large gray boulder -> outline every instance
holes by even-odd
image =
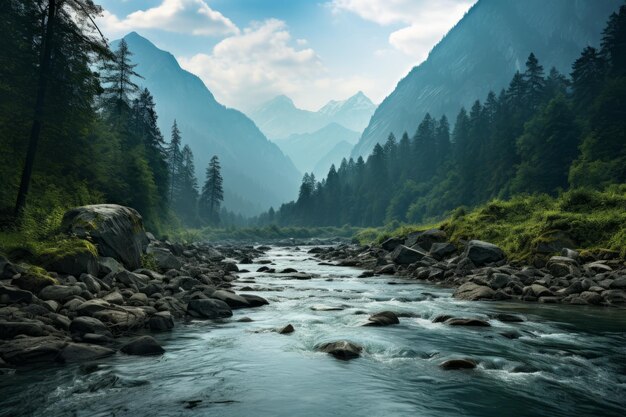
[[[231,317],[233,314],[231,308],[223,301],[216,299],[194,299],[189,301],[187,308],[187,313],[193,317],[199,318],[214,319]]]
[[[418,261],[428,255],[420,250],[413,249],[403,245],[400,245],[392,252],[391,257],[392,261],[397,264],[404,265],[411,264]]]
[[[111,257],[121,262],[127,268],[132,270],[141,267],[141,256],[149,242],[145,232],[141,215],[135,210],[131,208],[113,204],[101,204],[78,207],[65,212],[62,222],[62,230],[67,233],[75,235],[80,238],[88,239],[96,244],[100,255],[106,257]]]
[[[496,293],[494,290],[487,286],[479,285],[471,282],[467,282],[462,285],[455,290],[453,296],[458,299],[471,301],[484,300],[489,300],[493,299]]]
[[[174,256],[170,250],[166,248],[149,246],[147,250],[148,254],[153,256],[157,265],[161,271],[167,271],[173,269],[179,270],[183,265],[181,261],[175,256]]]
[[[474,265],[481,266],[491,263],[498,262],[505,259],[505,255],[502,249],[495,245],[490,243],[478,240],[471,240],[467,245],[464,254],[464,256],[471,260]]]
[[[360,345],[345,340],[343,341],[338,341],[334,342],[326,343],[316,346],[316,350],[322,352],[328,353],[338,359],[344,360],[348,360],[353,359],[359,357],[363,349]]]

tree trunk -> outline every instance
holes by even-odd
[[[46,30],[43,48],[40,61],[40,69],[35,107],[32,127],[24,166],[15,207],[15,213],[16,217],[21,216],[26,203],[26,198],[30,183],[36,152],[43,121],[45,95],[46,91],[50,68],[52,45],[56,15],[56,0],[49,0]]]

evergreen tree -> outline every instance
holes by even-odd
[[[544,76],[544,70],[533,53],[531,53],[526,63],[526,70],[523,76],[526,86],[526,102],[529,107],[534,110],[540,105],[544,98],[545,81]]]
[[[195,168],[193,154],[189,146],[184,144],[181,154],[181,162],[180,169],[178,173],[178,179],[179,189],[176,198],[172,203],[176,212],[181,218],[185,224],[192,225],[197,224],[197,214],[198,200],[199,196],[197,179],[195,175]]]
[[[171,131],[171,138],[169,146],[167,150],[167,158],[170,182],[170,192],[169,190],[170,201],[174,201],[174,199],[180,189],[180,173],[182,169],[182,153],[181,149],[182,141],[180,130],[178,128],[176,120],[174,120]]]
[[[218,157],[214,154],[209,163],[206,172],[206,181],[202,189],[202,194],[200,199],[201,211],[206,219],[212,224],[219,224],[219,212],[220,206],[223,200],[223,179],[221,175],[221,169]]]
[[[118,49],[115,51],[113,59],[104,63],[102,67],[103,72],[101,80],[105,86],[103,94],[105,108],[109,110],[110,116],[116,119],[117,123],[121,123],[120,119],[125,111],[130,108],[131,101],[131,97],[139,91],[139,86],[133,81],[133,77],[142,78],[135,70],[136,64],[131,63],[132,52],[129,50],[128,45],[123,38],[119,44]]]

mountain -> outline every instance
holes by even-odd
[[[275,97],[262,105],[249,115],[266,136],[272,139],[284,138],[294,134],[312,133],[332,123],[337,123],[348,129],[359,132],[363,131],[376,107],[361,91],[344,101],[331,101],[316,112],[301,109],[297,108],[291,99],[283,95]]]
[[[137,64],[136,71],[144,77],[135,81],[151,91],[155,100],[159,127],[168,140],[173,121],[176,120],[181,131],[184,144],[189,144],[194,154],[196,171],[200,184],[204,181],[207,164],[213,155],[217,155],[221,162],[225,193],[224,207],[243,214],[253,215],[270,206],[275,206],[294,197],[298,189],[300,174],[292,163],[274,143],[270,142],[250,119],[239,111],[228,108],[217,102],[211,92],[197,76],[181,68],[172,54],[159,49],[148,40],[133,32],[124,37],[133,55],[132,60]]]
[[[391,131],[399,138],[405,130],[412,135],[427,112],[437,118],[444,114],[453,122],[462,105],[468,108],[477,97],[485,97],[490,90],[497,93],[508,84],[516,70],[523,71],[528,55],[533,51],[547,72],[553,66],[563,73],[570,73],[572,64],[585,46],[599,44],[602,31],[609,15],[622,4],[622,0],[529,0],[521,1],[479,0],[453,29],[431,51],[426,61],[413,68],[405,78],[400,81],[395,89],[377,108],[359,142],[352,151],[353,156],[368,155],[376,143],[385,141]]]
[[[355,144],[342,140],[335,145],[329,152],[320,159],[312,170],[314,175],[319,179],[327,178],[326,177],[332,164],[338,169],[342,159],[348,156],[354,145]]]
[[[348,155],[352,146],[358,141],[360,134],[359,132],[348,129],[341,125],[333,122],[318,130],[311,133],[293,134],[284,139],[276,140],[276,143],[287,156],[289,156],[297,168],[302,172],[312,172],[322,157],[327,157],[329,153],[333,151],[338,143],[343,142],[351,144],[350,149],[346,152],[334,155],[334,157],[342,158]]]

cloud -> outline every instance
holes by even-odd
[[[385,26],[390,25],[407,25],[393,32],[389,36],[390,45],[408,55],[414,57],[421,62],[426,58],[429,51],[463,16],[477,0],[440,0],[436,2],[421,0],[332,0],[329,4],[334,13],[351,12],[366,20]]]
[[[210,54],[201,53],[190,57],[178,57],[181,67],[200,76],[219,101],[231,106],[249,111],[263,102],[279,94],[284,94],[293,98],[298,104],[311,108],[323,104],[324,97],[333,96],[347,90],[349,94],[358,91],[362,86],[355,78],[348,80],[330,78],[318,55],[301,40],[293,40],[284,21],[274,19],[270,19],[262,22],[256,22],[239,34],[224,39],[215,46]]]
[[[102,16],[98,18],[98,23],[109,36],[117,36],[136,29],[159,29],[171,32],[205,36],[220,36],[238,34],[239,30],[233,22],[219,12],[212,9],[202,0],[162,0],[161,5],[144,10],[138,10],[133,12],[121,19],[105,10]]]

